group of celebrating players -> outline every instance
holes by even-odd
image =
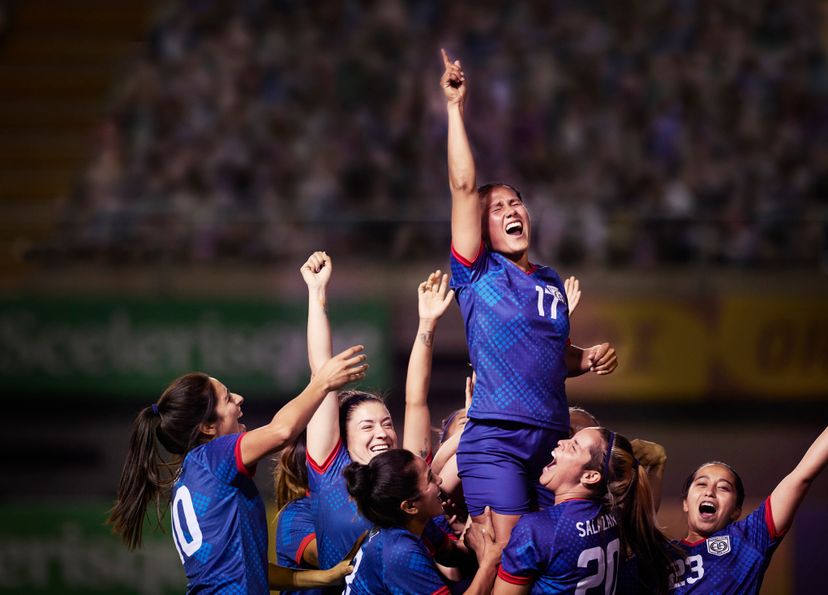
[[[619,362],[609,342],[582,349],[569,342],[569,317],[581,295],[576,281],[529,261],[531,220],[518,190],[501,182],[477,187],[475,165],[463,122],[467,83],[461,65],[443,53],[444,73],[441,80],[448,111],[448,169],[451,194],[451,278],[437,270],[418,286],[419,326],[409,360],[402,445],[384,400],[376,394],[340,388],[365,377],[367,365],[360,345],[333,356],[326,294],[333,268],[329,255],[316,251],[300,269],[308,290],[308,353],[312,379],[305,390],[276,413],[269,424],[248,432],[240,421],[242,398],[205,373],[183,375],[137,417],[110,522],[130,547],[140,546],[147,507],[170,499],[173,538],[188,578],[188,592],[245,593],[331,591],[355,594],[542,593],[757,593],[772,554],[789,528],[810,484],[828,462],[828,428],[821,433],[799,463],[756,510],[740,521],[745,490],[736,471],[724,462],[705,463],[689,475],[682,492],[688,527],[685,539],[671,543],[656,523],[665,453],[658,444],[628,438],[600,425],[587,411],[568,408],[565,379],[587,373],[611,374]],[[434,335],[439,320],[456,297],[463,317],[474,376],[466,385],[466,406],[446,420],[436,453],[432,451],[432,427],[428,401]],[[281,449],[275,473],[278,514],[275,530],[277,564],[267,562],[268,533],[264,505],[251,478],[258,461]]]

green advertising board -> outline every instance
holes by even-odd
[[[131,553],[122,542],[111,534],[104,522],[109,506],[102,504],[70,506],[5,506],[0,509],[0,594],[122,594],[159,595],[185,592],[186,579],[167,527],[165,534],[146,526],[144,545]]]
[[[306,305],[297,303],[114,299],[30,300],[21,298],[0,300],[0,369],[5,385],[20,393],[57,395],[66,394],[134,398],[159,393],[173,378],[192,370],[201,370],[220,378],[236,392],[294,394],[309,381],[306,342]],[[335,352],[353,344],[364,344],[371,368],[368,383],[372,387],[388,386],[390,362],[387,334],[387,309],[382,303],[343,303],[330,309]]]

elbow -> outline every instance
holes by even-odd
[[[475,180],[475,176],[472,174],[469,175],[453,174],[450,180],[450,188],[452,193],[455,194],[468,195],[477,192]]]

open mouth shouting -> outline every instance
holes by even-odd
[[[713,501],[705,500],[700,503],[698,508],[699,512],[700,519],[705,522],[711,522],[715,521],[718,508],[717,504]]]
[[[506,224],[505,229],[506,234],[508,235],[517,237],[523,234],[524,226],[522,222],[517,220],[513,220]]]

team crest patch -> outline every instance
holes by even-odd
[[[706,539],[707,549],[708,553],[717,556],[722,556],[728,554],[731,550],[729,534],[724,536],[713,537]]]

